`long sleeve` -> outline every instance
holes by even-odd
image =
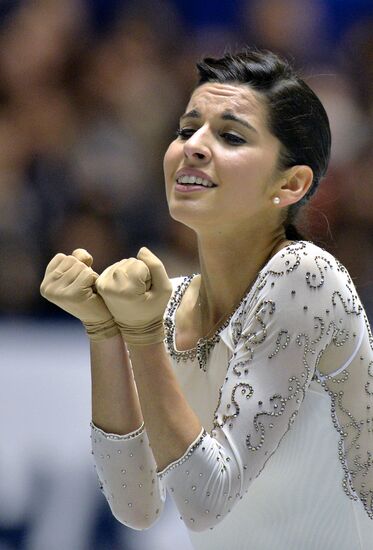
[[[330,397],[332,422],[342,438],[337,452],[342,463],[341,481],[349,498],[360,499],[369,515],[373,518],[372,496],[373,444],[373,394],[371,380],[373,373],[373,351],[371,334],[355,288],[347,272],[332,255],[311,243],[300,242],[275,255],[260,273],[253,287],[231,319],[228,329],[232,352],[227,367],[225,379],[217,395],[213,427],[209,434],[204,428],[180,458],[158,473],[144,429],[139,433],[112,439],[103,435],[95,450],[98,473],[114,515],[122,522],[135,528],[147,528],[161,512],[166,489],[173,499],[188,530],[203,531],[213,527],[223,520],[250,489],[250,485],[261,473],[296,419],[311,380],[318,380]],[[121,469],[130,472],[131,492],[121,491]],[[106,458],[120,450],[121,457],[114,460]]]
[[[157,476],[157,466],[144,424],[133,432],[123,435],[108,433],[104,431],[91,422],[91,441],[93,460],[100,488],[108,503],[114,516],[122,523],[134,529],[141,530],[151,527],[161,516],[166,497],[166,491]],[[174,290],[183,277],[173,279]]]
[[[231,330],[234,352],[228,366],[226,378],[220,390],[212,432],[202,433],[179,460],[170,465],[157,475],[173,497],[187,527],[195,531],[202,531],[219,523],[232,509],[237,501],[243,498],[253,480],[259,475],[295,420],[309,384],[326,351],[331,349],[336,367],[342,365],[356,353],[358,334],[362,329],[362,309],[348,274],[333,257],[314,245],[307,247],[300,245],[275,256],[257,282],[255,292],[247,297],[231,323]],[[348,311],[340,307],[344,301],[350,305]],[[368,463],[363,471],[367,476]]]
[[[108,434],[91,423],[92,452],[101,489],[107,500],[113,514],[120,522],[134,529],[140,530],[148,528],[156,522],[160,516],[163,508],[166,496],[164,488],[159,484],[156,474],[156,465],[146,432],[143,425],[137,430],[129,434],[124,435]]]

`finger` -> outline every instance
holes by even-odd
[[[79,287],[85,290],[91,288],[93,293],[94,291],[95,293],[95,281],[97,280],[98,276],[92,269],[83,269],[78,275],[75,281],[77,287]]]
[[[70,285],[75,282],[79,275],[82,271],[87,271],[91,268],[81,265],[83,264],[75,260],[75,263],[68,269],[64,272],[62,277],[61,280],[65,286],[66,287]]]
[[[145,263],[139,260],[134,259],[134,261],[127,264],[124,268],[127,279],[127,288],[130,292],[132,291],[138,294],[143,294],[150,289],[151,283],[151,278],[149,270]]]
[[[109,266],[101,273],[99,277],[101,278],[105,278],[108,277],[113,274],[113,273],[118,266],[119,265],[126,260],[122,260],[122,261],[115,262],[115,263]]]
[[[46,274],[49,273],[58,267],[66,257],[66,255],[62,253],[57,253],[52,259],[47,266],[46,270]]]
[[[100,274],[95,282],[95,287],[98,293],[104,292],[107,286],[110,282],[112,280],[113,274],[116,268],[120,263],[121,262],[117,262],[112,265],[109,266]]]
[[[151,279],[151,286],[155,289],[162,288],[167,281],[168,285],[169,279],[167,273],[163,264],[157,256],[153,254],[150,250],[143,246],[139,251],[137,257],[139,259],[146,264],[149,270]]]
[[[55,265],[54,269],[51,270],[51,274],[44,278],[40,288],[40,291],[43,297],[47,294],[51,296],[57,293],[58,294],[72,283],[76,278],[78,274],[83,267],[83,265],[76,260],[61,254],[62,258],[59,264]]]
[[[146,285],[146,281],[150,279],[149,270],[145,264],[135,258],[130,258],[121,261],[116,264],[112,272],[107,274],[106,279],[113,288],[129,294],[135,294],[140,295],[145,293],[147,289]]]
[[[81,266],[81,264],[76,258],[71,255],[67,255],[62,261],[59,265],[57,269],[54,270],[57,272],[61,272],[62,274],[69,270],[72,266],[79,265]]]
[[[93,263],[93,258],[91,254],[86,250],[81,248],[78,248],[73,251],[71,255],[73,256],[86,265],[86,266],[91,267]]]
[[[112,280],[123,285],[127,285],[127,282],[129,277],[130,269],[133,264],[138,261],[136,258],[130,257],[131,258],[121,260],[112,266],[113,268],[111,274]]]
[[[67,271],[74,265],[80,265],[77,259],[71,256],[62,255],[61,261],[53,266],[52,270],[48,265],[48,274],[53,280],[57,280],[64,276]]]

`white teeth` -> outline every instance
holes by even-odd
[[[189,176],[185,175],[178,178],[177,177],[177,181],[178,183],[187,184],[194,184],[201,185],[205,187],[213,187],[214,185],[213,183],[205,179],[199,177],[193,176]]]

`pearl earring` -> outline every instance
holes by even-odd
[[[280,204],[280,198],[278,197],[274,197],[273,200],[273,204],[277,205]]]

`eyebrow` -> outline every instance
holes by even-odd
[[[256,133],[258,133],[258,131],[249,123],[245,120],[237,116],[230,111],[224,111],[221,116],[222,121],[223,120],[230,120],[238,123],[244,126],[250,130]],[[180,117],[180,121],[186,118],[201,118],[201,115],[199,111],[195,109],[192,110],[184,114]]]

